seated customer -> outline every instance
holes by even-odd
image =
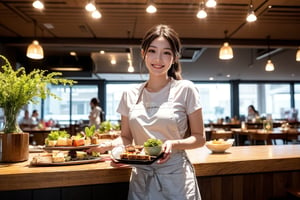
[[[248,122],[256,122],[256,119],[259,118],[259,113],[255,108],[253,105],[249,105],[248,108],[248,113],[247,118]]]
[[[33,110],[31,118],[31,125],[36,126],[38,125],[40,121],[38,117],[39,117],[39,114],[37,110]]]
[[[24,111],[24,115],[23,117],[20,121],[20,123],[19,121],[20,127],[21,129],[26,127],[30,127],[31,123],[31,119],[29,115],[29,111],[27,110]]]

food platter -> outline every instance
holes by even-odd
[[[125,151],[125,147],[121,145],[122,146],[118,146],[112,149],[111,154],[112,160],[116,163],[130,164],[145,165],[149,165],[153,163],[157,160],[163,156],[163,153],[161,153],[157,156],[150,156],[150,159],[148,160],[144,160],[138,159],[140,160],[134,159],[122,159],[120,155]]]
[[[113,158],[113,161],[117,163],[130,164],[145,165],[149,165],[153,163],[163,156],[163,153],[159,154],[161,155],[156,156],[152,156],[151,155],[150,160],[137,160],[123,159]]]
[[[101,162],[104,162],[104,159],[101,157],[89,157],[89,159],[83,160],[73,160],[64,162],[52,163],[54,162],[44,163],[31,163],[31,166],[61,166],[72,165],[85,164]]]
[[[47,150],[73,150],[84,149],[88,149],[94,147],[99,146],[99,144],[90,144],[92,145],[76,146],[45,146],[44,149]]]

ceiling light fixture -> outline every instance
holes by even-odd
[[[225,41],[223,45],[220,49],[219,54],[219,59],[224,60],[229,60],[233,58],[233,51],[230,45],[229,46],[227,35],[228,31],[226,30],[224,31],[225,37]]]
[[[300,48],[299,46],[296,54],[296,61],[299,62],[300,62]]]
[[[204,3],[205,2],[201,1],[199,6],[199,10],[197,14],[197,18],[202,19],[206,18],[207,16],[207,12],[206,12],[204,7]]]
[[[130,53],[128,53],[128,61],[129,65],[128,68],[128,72],[132,73],[133,71],[134,73],[134,68],[132,63],[131,52],[132,54],[132,49],[130,49]]]
[[[128,72],[132,73],[133,71],[134,73],[134,67],[132,66],[132,62],[130,61],[129,63]]]
[[[257,20],[257,18],[255,14],[252,2],[252,0],[251,1],[249,7],[248,15],[247,16],[246,20],[249,22],[253,22]]]
[[[91,15],[93,17],[91,18],[98,19],[102,17],[102,15],[98,10],[94,10],[96,11],[93,11]]]
[[[91,12],[95,11],[96,10],[95,1],[93,0],[89,0],[85,7],[86,11]]]
[[[41,46],[37,40],[33,40],[33,42],[28,46],[26,55],[28,58],[35,59],[37,60],[42,59],[44,58],[44,54],[42,46]],[[34,21],[34,36],[36,39],[36,21]]]
[[[36,0],[35,0],[32,5],[34,8],[42,10],[40,9],[44,9],[44,5],[42,1]]]
[[[115,65],[117,62],[114,56],[112,56],[110,61],[112,65]]]
[[[267,61],[267,63],[265,67],[265,71],[274,71],[274,65],[270,59]]]
[[[274,71],[275,68],[274,65],[271,60],[270,51],[270,43],[269,45],[270,41],[269,43],[270,37],[270,36],[267,37],[268,49],[268,59],[267,63],[265,67],[265,71],[271,72],[269,71]]]
[[[51,67],[50,70],[57,71],[83,71],[83,68],[79,67]]]
[[[206,5],[206,7],[211,8],[212,8],[216,7],[217,3],[215,0],[207,0]]]
[[[147,5],[146,12],[151,14],[153,13],[156,13],[157,11],[157,9],[153,1],[151,0],[149,0],[148,7]]]

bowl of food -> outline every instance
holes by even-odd
[[[149,139],[145,142],[144,143],[144,150],[146,154],[152,156],[156,156],[160,154],[162,149],[162,141],[158,139],[151,138]]]
[[[219,140],[215,140],[207,141],[205,145],[206,145],[206,147],[214,153],[223,153],[233,145],[234,140],[232,139],[225,140],[223,139],[217,139]]]

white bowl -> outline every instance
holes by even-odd
[[[229,139],[231,140],[224,141],[217,143],[214,141],[207,141],[206,143],[206,147],[214,153],[223,153],[233,145],[233,140]]]

